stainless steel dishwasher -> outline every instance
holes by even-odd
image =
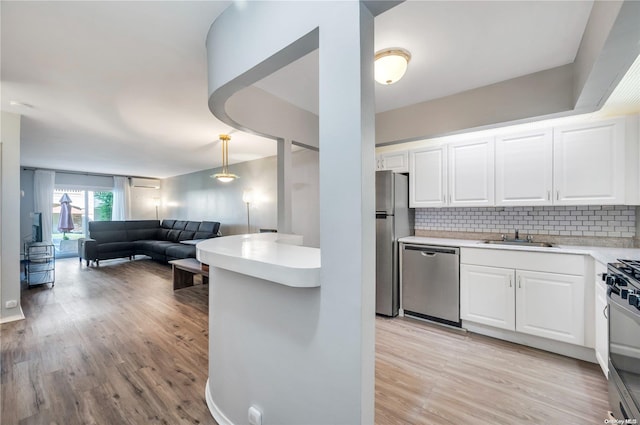
[[[401,253],[401,274],[402,308],[405,315],[432,320],[455,326],[460,327],[459,276],[459,248],[408,244],[402,244]]]

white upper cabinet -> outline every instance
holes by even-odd
[[[376,156],[376,170],[390,170],[395,172],[402,173],[409,172],[409,158],[408,151],[400,151],[398,152],[392,152],[382,153]]]
[[[625,139],[624,118],[593,123],[569,126],[554,129],[554,205],[599,204],[624,204],[625,186]]]
[[[494,139],[484,139],[480,140],[456,142],[448,144],[448,158],[449,206],[489,206],[494,205]]]
[[[410,181],[409,200],[411,208],[428,207],[439,207],[447,205],[445,196],[447,184],[446,179],[446,157],[447,153],[446,146],[438,146],[434,147],[415,150],[409,153],[409,179]]]
[[[538,131],[496,137],[495,144],[495,177],[496,205],[552,205],[553,175],[553,142],[551,129],[543,129]]]
[[[470,140],[457,140],[426,148],[419,148],[408,153],[411,207],[455,207],[562,205],[638,204],[640,200],[640,174],[637,170],[640,161],[638,137],[632,129],[639,127],[637,116],[634,121],[627,117],[610,120],[535,130],[529,132]],[[377,164],[379,169],[390,169],[397,172],[405,172],[406,152],[379,154]],[[625,124],[629,127],[626,135]]]

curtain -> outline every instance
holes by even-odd
[[[43,242],[52,242],[52,223],[53,197],[55,182],[55,171],[35,170],[34,177],[34,212],[40,212],[42,220],[42,232]]]
[[[130,219],[130,185],[127,177],[114,176],[113,200],[112,221],[118,221]]]

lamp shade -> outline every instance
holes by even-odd
[[[403,77],[407,69],[411,57],[410,53],[402,49],[388,49],[376,53],[374,67],[374,77],[377,82],[385,85],[389,85],[395,83]]]
[[[246,189],[243,191],[243,195],[242,198],[244,203],[252,203],[253,201],[253,190],[251,189]]]
[[[222,144],[222,172],[209,176],[214,178],[223,183],[227,183],[234,180],[239,177],[234,174],[229,172],[228,167],[228,144],[231,137],[225,134],[220,134],[219,138]]]

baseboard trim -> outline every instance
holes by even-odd
[[[211,414],[215,420],[219,425],[234,425],[232,421],[228,418],[224,414],[218,407],[211,397],[210,386],[210,382],[207,378],[205,389],[205,397],[207,405]]]
[[[6,317],[4,317],[0,320],[0,324],[2,324],[25,319],[25,317],[22,309],[21,306],[18,306],[19,312],[18,314]]]
[[[565,342],[552,340],[531,335],[505,330],[495,328],[484,325],[462,320],[462,327],[471,332],[535,348],[596,364],[595,349],[587,347],[570,344]]]

